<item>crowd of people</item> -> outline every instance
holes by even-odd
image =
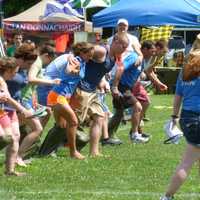
[[[26,166],[25,158],[28,152],[40,137],[51,115],[55,118],[55,125],[47,135],[43,148],[40,152],[46,151],[45,144],[53,145],[48,153],[56,152],[57,148],[62,144],[67,144],[71,158],[83,160],[85,156],[81,153],[77,143],[77,134],[83,125],[89,126],[89,144],[89,156],[94,157],[102,156],[99,146],[100,142],[104,145],[118,145],[123,143],[115,134],[123,118],[125,108],[131,109],[131,128],[129,134],[130,141],[134,143],[148,143],[151,135],[143,132],[141,123],[150,104],[150,99],[144,85],[144,80],[150,80],[152,84],[157,90],[166,91],[168,87],[158,79],[154,68],[159,65],[167,50],[167,44],[166,40],[150,41],[144,41],[141,45],[138,38],[128,33],[128,20],[120,19],[117,24],[117,33],[108,40],[108,44],[91,44],[87,42],[80,42],[73,45],[70,52],[56,57],[55,44],[51,41],[46,41],[38,45],[29,40],[23,41],[23,35],[19,33],[14,34],[14,44],[6,50],[6,56],[0,58],[0,150],[6,147],[5,175],[25,175],[15,170],[15,165]],[[198,67],[200,62],[197,41],[178,80],[172,117],[174,123],[177,123],[181,102],[183,102],[180,120],[182,129],[185,135],[188,145],[182,162],[177,169],[168,190],[162,200],[170,200],[185,179],[194,161],[199,159],[199,110],[199,72]],[[105,95],[111,90],[114,112],[111,113],[105,101]],[[59,136],[61,128],[65,137]],[[60,138],[56,142],[51,140],[56,137]]]

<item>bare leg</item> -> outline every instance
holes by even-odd
[[[131,124],[132,126],[132,131],[133,133],[137,133],[138,131],[139,123],[140,125],[141,113],[142,107],[140,103],[138,101],[133,107],[134,112],[132,114]]]
[[[3,129],[1,125],[0,126],[0,150],[1,150],[6,147],[6,146],[12,142],[12,135],[10,130],[9,133],[10,134],[6,134],[5,130]]]
[[[9,176],[23,176],[27,174],[25,173],[15,171],[15,168],[17,156],[19,148],[20,133],[19,130],[19,123],[18,121],[11,123],[12,127],[12,132],[13,140],[11,144],[9,144],[6,150],[6,170],[5,174]]]
[[[186,150],[183,156],[182,162],[180,164],[177,168],[175,173],[173,177],[172,178],[171,182],[166,193],[166,196],[169,197],[173,196],[177,191],[183,183],[187,177],[189,172],[191,169],[194,162],[200,159],[200,148],[195,147],[189,144],[188,144],[186,148]]]
[[[108,127],[108,117],[109,113],[105,113],[105,116],[103,120],[102,121],[102,135],[103,139],[105,139],[109,138]]]
[[[111,118],[109,122],[108,127],[109,136],[112,137],[114,136],[115,132],[117,132],[117,130],[123,117],[123,109],[116,109],[114,114],[112,118]]]
[[[140,102],[142,106],[141,119],[143,119],[148,108],[150,104],[149,102]]]
[[[90,155],[94,157],[99,156],[101,155],[99,149],[99,141],[101,136],[102,130],[102,124],[103,118],[97,115],[96,115],[92,117],[94,118],[93,119],[90,130]]]
[[[11,173],[15,171],[15,168],[17,156],[19,148],[19,141],[20,137],[19,126],[18,122],[14,122],[10,125],[12,126],[11,132],[12,130],[12,142],[7,146],[6,153],[6,173]]]
[[[142,107],[142,110],[140,116],[140,120],[138,128],[138,132],[142,134],[143,132],[142,127],[140,125],[141,121],[145,116],[145,114],[150,104],[149,102],[140,102]]]
[[[66,133],[68,137],[68,142],[70,150],[70,156],[73,158],[79,159],[81,160],[85,158],[81,153],[77,151],[76,146],[76,133],[78,125],[78,121],[76,116],[74,112],[70,106],[69,104],[61,105],[62,104],[58,104],[53,108],[54,114],[54,116],[57,123],[59,124],[60,120],[60,116],[62,116],[66,121],[67,122],[66,127]]]
[[[29,120],[28,121],[33,131],[26,136],[22,142],[19,148],[19,154],[18,152],[19,158],[17,159],[23,158],[23,157],[27,151],[31,146],[39,137],[41,134],[43,129],[39,119],[37,118],[33,118]]]

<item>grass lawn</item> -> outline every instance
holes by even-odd
[[[111,156],[108,158],[102,158],[96,159],[92,158],[88,158],[84,161],[73,160],[68,157],[65,149],[61,149],[57,158],[47,157],[49,158],[34,158],[33,162],[25,169],[17,168],[21,171],[26,171],[28,175],[25,177],[6,177],[3,175],[4,167],[3,169],[4,156],[2,151],[0,155],[0,200],[92,200],[156,200],[164,192],[172,173],[179,161],[185,144],[183,138],[178,145],[163,145],[164,138],[163,125],[170,115],[172,111],[172,95],[151,95],[152,103],[147,114],[151,121],[145,123],[145,132],[152,134],[152,140],[147,144],[131,144],[128,137],[128,132],[131,124],[121,125],[117,135],[124,141],[123,145],[110,147],[108,146],[102,148],[103,154]],[[176,200],[188,199],[191,200],[200,199],[200,190],[198,169],[196,164],[192,170],[191,175],[176,196]],[[82,150],[85,156],[88,152],[88,147]]]

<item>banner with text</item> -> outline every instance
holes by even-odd
[[[7,31],[19,30],[23,31],[27,31],[44,32],[68,32],[83,31],[84,29],[84,22],[63,22],[11,22],[5,21],[7,22],[3,22],[4,28]]]

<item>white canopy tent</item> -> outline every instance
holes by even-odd
[[[84,20],[75,16],[70,15],[63,13],[55,13],[49,16],[45,17],[44,15],[47,3],[52,2],[54,2],[54,0],[42,0],[42,1],[25,11],[17,15],[3,20],[4,28],[7,31],[12,30],[33,31],[40,31],[44,32],[49,31],[69,32],[78,31],[83,31],[84,29]],[[90,22],[85,22],[86,27],[90,27],[92,26]]]

